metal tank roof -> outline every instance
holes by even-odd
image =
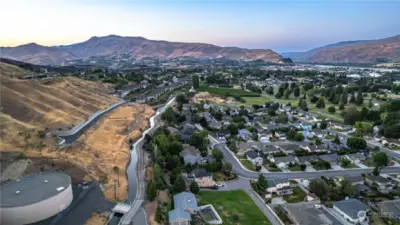
[[[40,173],[25,177],[11,182],[1,187],[0,188],[0,208],[15,207],[33,204],[47,199],[56,195],[66,190],[71,183],[71,177],[65,173],[51,172],[47,173]]]

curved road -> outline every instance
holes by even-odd
[[[209,140],[211,141],[213,146],[218,149],[222,152],[224,157],[224,161],[232,163],[232,171],[243,178],[256,179],[258,178],[259,174],[263,174],[267,179],[288,178],[288,179],[301,178],[315,178],[323,176],[332,176],[355,175],[359,175],[362,173],[370,173],[374,169],[364,169],[360,168],[356,169],[331,170],[318,171],[314,172],[271,172],[263,173],[251,171],[246,169],[242,165],[238,160],[228,148],[225,143],[221,143],[217,140],[209,136]],[[382,170],[382,173],[400,173],[400,167],[387,167]]]
[[[62,140],[60,144],[67,144],[65,145],[71,144],[77,140],[85,131],[103,115],[109,112],[123,104],[127,103],[126,102],[125,100],[122,100],[118,102],[113,104],[106,109],[104,110],[100,110],[92,114],[88,119],[88,120],[77,125],[71,129],[66,131],[54,131],[51,133],[57,136]]]
[[[147,217],[144,209],[140,210],[145,200],[146,185],[145,176],[145,168],[144,151],[142,147],[144,143],[144,138],[146,134],[152,134],[157,130],[158,126],[156,119],[158,118],[165,109],[175,101],[175,98],[171,98],[166,105],[158,109],[156,113],[149,119],[150,123],[150,127],[142,133],[142,135],[131,147],[131,161],[128,167],[126,172],[128,176],[128,182],[129,186],[128,197],[126,203],[131,204],[131,208],[121,219],[119,223],[124,225],[129,224],[133,221],[134,224],[140,224],[138,225],[148,224]]]

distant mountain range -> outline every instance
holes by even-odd
[[[284,59],[279,54],[269,49],[247,49],[235,47],[222,47],[210,44],[196,43],[185,43],[149,40],[142,37],[125,37],[113,35],[102,37],[93,37],[84,42],[70,45],[47,47],[32,43],[15,47],[0,47],[0,57],[8,58],[36,64],[59,65],[72,60],[82,59],[94,57],[102,57],[103,60],[116,60],[121,59],[126,60],[135,59],[139,59],[147,57],[165,59],[184,57],[190,57],[202,59],[212,59],[223,58],[235,60],[262,60],[266,62],[284,64]]]
[[[346,41],[315,48],[305,52],[298,52],[280,53],[284,57],[289,57],[293,60],[299,62],[326,63],[370,63],[393,62],[400,61],[400,35],[397,36],[375,40],[368,40]]]

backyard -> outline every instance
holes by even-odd
[[[269,225],[271,224],[268,220],[247,194],[247,193],[242,190],[238,190],[234,191],[202,191],[199,193],[200,199],[199,205],[212,204],[217,211],[221,217],[224,225],[255,225],[253,224],[262,225]]]
[[[285,201],[287,201],[289,203],[295,203],[304,201],[305,196],[306,198],[306,193],[299,187],[294,187],[293,190],[293,194],[285,196],[284,197]]]

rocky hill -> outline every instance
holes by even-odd
[[[122,57],[126,59],[136,58],[137,59],[148,57],[164,59],[167,58],[190,57],[202,59],[210,59],[223,58],[235,60],[262,60],[266,62],[277,63],[283,63],[282,57],[277,53],[269,49],[248,49],[233,47],[222,47],[210,44],[196,43],[187,43],[149,40],[141,37],[124,37],[113,35],[102,37],[93,37],[84,42],[65,46],[47,47],[34,44],[30,44],[13,47],[6,47],[0,48],[0,57],[2,57],[39,64],[49,64],[58,65],[70,60],[87,58],[95,56],[104,56],[108,60],[115,60]]]
[[[283,56],[290,57],[296,61],[319,63],[370,63],[395,62],[400,60],[400,35],[384,39],[374,40],[345,41],[313,49],[306,52],[302,52],[282,53]]]

